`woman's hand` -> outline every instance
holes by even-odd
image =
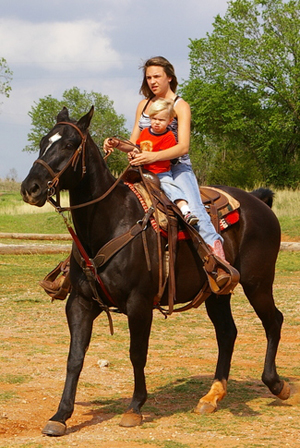
[[[150,152],[146,151],[142,152],[138,152],[132,151],[132,152],[128,154],[132,156],[129,159],[129,163],[133,166],[137,166],[152,163],[156,161],[158,153]]]
[[[108,155],[112,153],[114,150],[114,148],[116,148],[120,142],[118,139],[114,138],[108,138],[104,140],[103,146],[103,150],[106,155],[108,154]]]

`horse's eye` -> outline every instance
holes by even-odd
[[[73,149],[74,147],[72,143],[67,143],[65,147],[67,149]]]

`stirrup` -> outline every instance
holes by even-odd
[[[69,265],[70,255],[65,261],[61,262],[48,274],[47,274],[45,278],[38,283],[52,299],[52,301],[56,299],[63,300],[65,299],[71,290],[71,286],[69,272]]]
[[[208,265],[204,265],[205,270],[209,284],[210,288],[212,292],[218,295],[224,295],[232,293],[234,289],[239,282],[240,276],[239,272],[232,266],[215,255],[211,254],[212,255],[208,258],[212,258],[216,263],[213,269],[211,269],[209,260],[207,264]],[[225,280],[227,275],[227,281]],[[224,284],[221,283],[224,281]]]

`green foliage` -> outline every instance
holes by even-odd
[[[9,97],[9,93],[11,90],[10,81],[11,83],[13,73],[9,68],[7,64],[7,61],[2,57],[0,57],[0,94],[7,96],[5,97]]]
[[[32,121],[32,127],[31,131],[28,135],[29,144],[24,149],[24,151],[35,152],[39,150],[39,144],[42,137],[46,135],[55,124],[57,115],[64,106],[68,108],[70,117],[77,120],[87,112],[94,104],[95,110],[90,128],[90,132],[97,145],[102,148],[104,139],[111,136],[118,135],[128,138],[128,132],[125,126],[125,119],[123,115],[117,115],[113,107],[113,102],[106,96],[93,91],[89,92],[84,91],[82,92],[76,87],[65,91],[62,96],[62,100],[59,100],[49,95],[39,100],[29,111],[29,115]],[[119,151],[116,151],[113,156],[109,158],[108,163],[110,169],[118,172],[123,170],[127,163],[127,156]]]
[[[287,186],[295,189],[299,183],[300,165],[299,151],[300,147],[300,85],[299,81],[300,65],[300,2],[296,0],[285,2],[281,0],[238,0],[230,2],[224,18],[217,16],[213,25],[214,31],[205,38],[191,41],[189,55],[191,66],[190,79],[182,86],[182,94],[191,105],[193,120],[193,141],[205,161],[208,153],[211,158],[210,164],[205,165],[205,177],[208,183],[224,183],[245,188],[251,188],[262,181],[266,184],[281,188]]]

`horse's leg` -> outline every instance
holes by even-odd
[[[264,327],[267,339],[267,347],[265,359],[264,368],[262,375],[262,380],[264,383],[274,395],[283,400],[288,399],[290,395],[290,387],[285,381],[280,379],[276,369],[276,365],[275,361],[278,347],[281,335],[281,329],[283,321],[283,314],[276,308],[272,292],[272,285],[266,285],[266,282],[262,281],[258,284],[254,285],[244,285],[244,291]]]
[[[128,321],[130,333],[130,359],[133,367],[134,375],[134,391],[132,399],[127,411],[124,413],[119,426],[132,427],[140,425],[142,422],[141,408],[147,399],[147,393],[144,369],[146,364],[147,358],[149,339],[152,321],[152,306],[150,307],[146,303],[144,307],[141,303],[141,299],[139,297],[139,304],[131,307],[128,313]]]
[[[100,311],[96,302],[89,302],[76,296],[71,294],[66,307],[66,312],[71,339],[67,364],[67,374],[63,394],[56,414],[49,420],[42,433],[51,436],[61,436],[65,434],[66,430],[66,420],[71,417],[73,412],[77,385],[80,373],[83,365],[85,354],[89,345],[92,332],[93,321],[99,315]]]
[[[232,316],[230,304],[230,295],[219,296],[211,295],[206,301],[205,303],[208,315],[214,325],[215,329],[219,352],[214,380],[213,384],[209,392],[201,398],[195,410],[196,413],[210,413],[216,411],[217,407],[217,403],[225,397],[226,393],[232,355],[237,334],[236,327]]]

